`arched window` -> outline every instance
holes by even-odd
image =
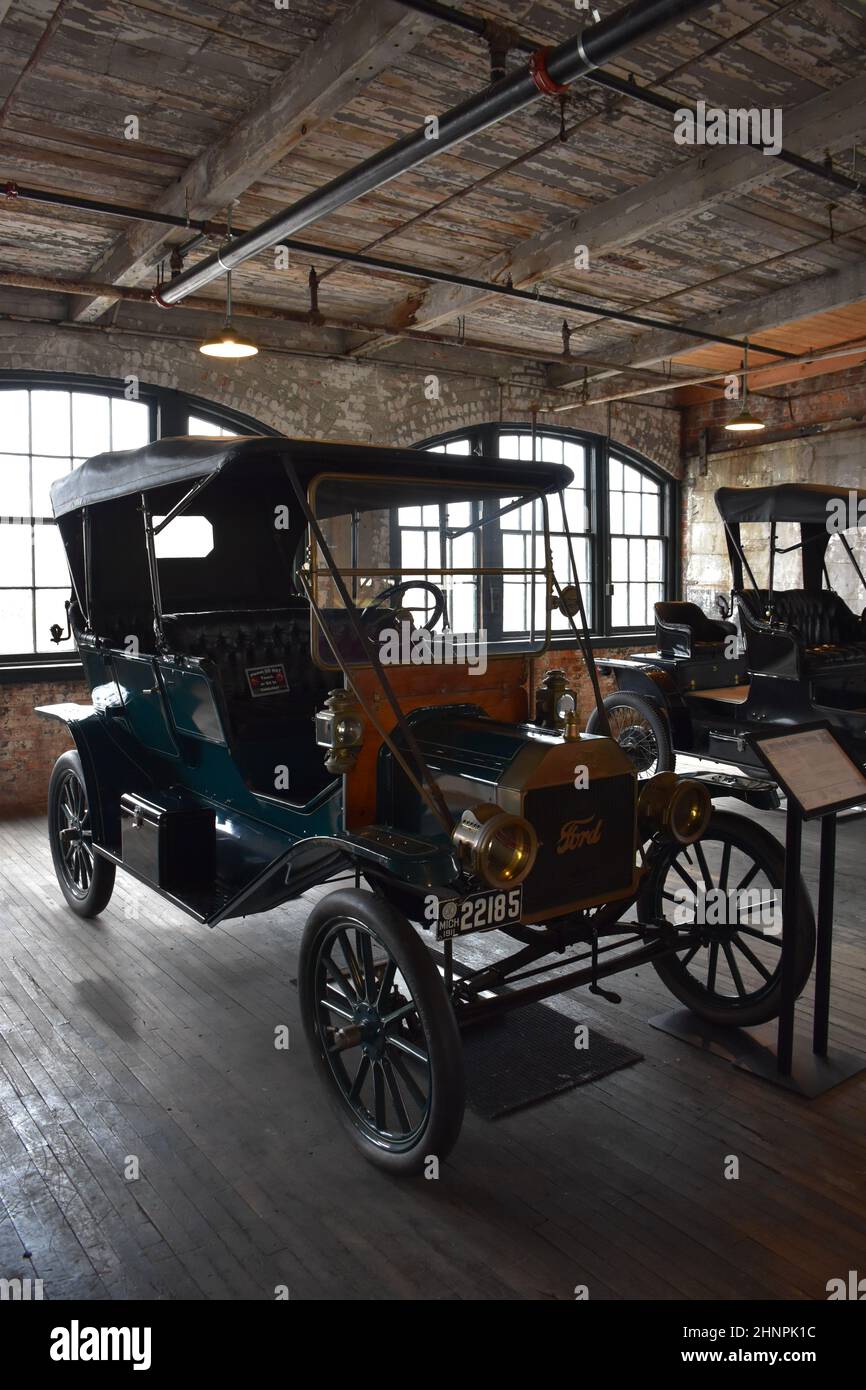
[[[417,448],[453,454],[475,453],[504,458],[564,463],[575,476],[564,496],[565,515],[557,498],[550,498],[549,511],[554,567],[561,582],[574,578],[570,558],[574,555],[592,635],[607,645],[638,644],[654,631],[654,603],[676,597],[678,589],[679,492],[677,482],[647,459],[603,436],[567,430],[538,429],[534,436],[529,425],[489,424],[423,441]],[[529,617],[521,611],[521,596],[506,596],[505,629],[517,632],[526,626]],[[519,513],[502,542],[515,554],[531,542],[531,532],[521,533]],[[555,642],[558,632],[571,631],[567,618],[554,612],[551,625]]]
[[[206,401],[167,390],[85,377],[11,373],[0,376],[0,667],[46,666],[75,647],[71,639],[53,645],[50,636],[51,625],[64,622],[64,604],[69,595],[69,580],[63,548],[52,517],[49,494],[50,484],[88,457],[106,451],[138,448],[160,437],[189,434],[225,436],[234,433],[276,433],[253,420]]]

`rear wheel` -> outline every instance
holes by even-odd
[[[420,1172],[431,1155],[444,1160],[458,1138],[464,1111],[464,1081],[462,1049],[456,1020],[441,979],[429,953],[406,919],[395,909],[370,893],[346,889],[329,894],[316,905],[304,929],[300,958],[299,985],[303,1022],[315,1063],[345,1130],[368,1159],[396,1175]]]
[[[646,780],[660,772],[675,770],[675,758],[667,722],[659,710],[648,700],[631,692],[614,692],[604,698],[603,703],[608,715],[612,736],[634,763],[639,780]],[[586,732],[596,734],[601,732],[598,711],[594,709],[586,725]]]
[[[642,921],[665,918],[681,928],[683,945],[676,953],[653,963],[660,978],[683,1004],[711,1023],[743,1027],[755,1026],[778,1016],[781,1000],[781,898],[784,881],[784,850],[777,840],[759,824],[738,814],[714,811],[705,835],[696,844],[665,846],[652,870],[638,909]],[[815,921],[806,887],[801,883],[795,945],[797,993],[801,992],[810,976],[815,950]]]
[[[55,871],[62,892],[72,910],[85,919],[95,916],[105,908],[112,894],[115,878],[115,866],[93,851],[91,814],[79,754],[70,750],[59,758],[52,772],[48,792],[49,838]]]

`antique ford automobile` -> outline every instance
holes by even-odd
[[[638,787],[632,762],[610,736],[582,734],[559,672],[547,673],[530,708],[531,660],[549,640],[552,613],[571,625],[591,664],[580,593],[553,567],[548,513],[555,507],[561,534],[569,470],[560,466],[257,438],[165,441],[141,450],[92,458],[53,486],[52,499],[73,579],[68,615],[92,694],[92,705],[54,705],[38,712],[67,723],[76,747],[57,761],[50,783],[50,843],[60,888],[76,914],[92,917],[107,905],[119,866],[207,926],[276,907],[328,882],[338,886],[317,899],[304,929],[298,979],[302,1017],[316,1066],[349,1133],[367,1156],[398,1173],[418,1170],[427,1155],[445,1156],[457,1138],[465,1105],[460,1028],[583,983],[614,1001],[599,981],[650,961],[677,998],[713,1021],[747,1026],[774,1017],[779,1007],[781,942],[754,910],[783,884],[781,847],[759,825],[713,809],[705,787],[667,774]],[[511,955],[456,961],[455,940],[493,930],[518,943]],[[796,940],[798,987],[809,977],[815,924],[804,890]],[[700,900],[713,889],[725,895],[728,913],[704,913]]]
[[[866,578],[848,534],[866,524],[866,491],[810,484],[784,484],[751,488],[719,488],[714,497],[723,521],[733,581],[732,604],[722,595],[717,599],[723,619],[710,618],[693,602],[662,602],[655,605],[657,651],[624,659],[599,659],[599,670],[613,675],[617,689],[603,700],[614,735],[633,760],[640,779],[674,769],[676,753],[727,763],[766,776],[766,770],[753,748],[750,737],[772,726],[797,726],[825,719],[854,758],[866,763],[866,609],[858,617],[835,589],[830,577],[851,596],[866,602]],[[760,522],[767,553],[762,568],[766,586],[761,588],[744,546],[741,526]],[[592,712],[586,730],[598,729],[598,712]],[[782,567],[787,587],[775,587]]]

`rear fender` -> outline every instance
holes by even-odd
[[[674,683],[669,673],[658,667],[625,659],[601,659],[596,662],[599,672],[613,676],[617,691],[630,692],[637,694],[648,700],[669,715],[672,705],[671,696],[676,694]]]

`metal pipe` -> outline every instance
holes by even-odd
[[[227,230],[227,223],[185,217],[83,197],[23,186],[11,180],[0,186],[0,192],[11,199],[21,199],[46,203],[79,210],[160,224],[187,230],[195,229],[214,235],[224,235]]]
[[[177,277],[155,297],[161,305],[172,305],[254,256],[367,193],[384,186],[394,178],[531,104],[542,92],[555,93],[637,41],[644,39],[706,4],[709,0],[637,0],[603,22],[591,26],[549,51],[539,50],[525,66],[445,113],[438,121],[438,131],[433,136],[427,123],[233,241]]]
[[[403,263],[361,252],[345,251],[284,236],[279,243],[304,255],[341,261],[406,277],[467,288],[524,302],[589,315],[593,321],[606,320],[667,331],[673,329],[700,342],[743,348],[743,341],[693,329],[670,321],[609,309],[560,296],[553,296],[428,267]],[[145,221],[196,228],[212,232],[225,231],[225,224],[198,222],[137,209],[123,209],[70,195],[50,194],[10,183],[5,186],[7,196],[130,217]],[[19,287],[57,289],[69,293],[108,298],[132,298],[152,302],[155,296],[165,305],[168,291],[156,296],[151,291],[133,290],[127,295],[123,287],[86,282],[49,283],[50,277],[25,277],[18,279]],[[421,330],[406,331],[379,324],[370,327],[369,331],[393,338],[414,338],[451,344],[454,340],[445,336],[436,337]],[[236,311],[241,315],[279,318],[280,313],[257,306],[247,306]],[[752,343],[753,350],[787,359],[795,356],[778,348]],[[220,302],[198,299],[193,306],[222,312],[224,306]],[[11,272],[0,272],[0,284],[13,284]],[[593,356],[589,364],[602,371],[605,366]],[[330,326],[352,328],[352,323],[340,323],[330,319]],[[524,357],[539,357],[537,353],[520,353]],[[181,248],[182,253],[193,248],[191,243]],[[367,325],[355,323],[361,331],[367,331]],[[569,361],[580,364],[580,358],[569,357]],[[43,286],[35,282],[40,278],[46,282]],[[286,314],[291,320],[298,315]]]
[[[635,82],[601,70],[584,73],[586,80],[630,100],[672,114],[685,110],[696,111],[691,104],[681,99],[675,100],[640,86]],[[483,39],[488,37],[489,29],[487,21],[457,10],[436,0],[398,0],[404,7],[432,16]],[[856,179],[782,148],[777,156],[781,161],[850,192],[866,193],[866,179]],[[512,51],[532,54],[539,45],[508,26],[503,26],[508,34]]]
[[[317,312],[272,308],[255,304],[240,303],[234,305],[234,317],[247,317],[277,323],[285,322],[352,333],[376,334],[387,331],[390,337],[448,348],[460,347],[501,357],[510,357],[523,362],[532,361],[560,364],[564,361],[561,353],[530,350],[480,339],[463,338],[459,343],[455,337],[426,330],[387,330],[382,324],[358,319],[343,319]],[[40,292],[90,298],[97,295],[110,301],[153,305],[152,291],[141,288],[89,281],[75,281],[17,271],[0,270],[0,288],[28,289]],[[221,300],[195,296],[185,302],[185,309],[225,316],[225,303]],[[634,374],[656,383],[653,390],[670,384],[670,377],[663,373],[642,369]],[[619,370],[617,366],[594,357],[586,364],[598,369]],[[579,365],[580,359],[569,357],[568,361]]]

